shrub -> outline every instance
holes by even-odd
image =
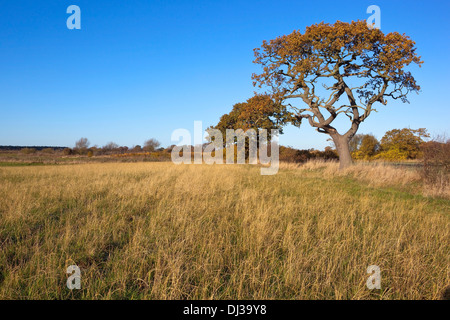
[[[408,152],[398,149],[400,148],[395,147],[392,147],[389,149],[381,152],[374,157],[374,159],[377,159],[389,161],[400,161],[407,160],[408,158]]]
[[[73,150],[69,148],[65,148],[64,150],[63,148],[63,154],[66,155],[71,155],[73,154]]]
[[[32,154],[36,152],[36,149],[32,148],[22,148],[21,151],[23,154]]]
[[[279,153],[279,157],[280,161],[285,162],[302,163],[314,158],[315,159],[323,159],[325,160],[338,159],[338,156],[335,150],[330,147],[326,147],[324,151],[314,150],[313,149],[309,150],[300,150],[290,147],[280,146]]]
[[[104,146],[102,148],[102,153],[105,154],[110,154],[118,152],[119,145],[113,142],[109,142]]]
[[[427,184],[436,186],[442,188],[444,188],[450,184],[450,139],[444,142],[442,138],[441,141],[432,141],[425,143],[421,147],[423,154],[423,169],[424,179]]]
[[[42,151],[43,153],[50,154],[54,153],[54,150],[51,148],[44,148]]]

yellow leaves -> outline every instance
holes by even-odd
[[[426,129],[422,128],[416,130],[407,128],[402,129],[394,129],[387,132],[381,141],[381,146],[383,151],[380,156],[388,159],[399,160],[406,158],[412,159],[417,158],[420,153],[420,145],[424,142],[423,139],[429,137]]]
[[[270,95],[263,94],[256,94],[253,97],[242,103],[235,104],[231,112],[222,116],[218,124],[212,128],[220,130],[225,136],[226,132],[226,129],[242,129],[245,131],[248,129],[252,129],[256,130],[261,129],[279,129],[282,133],[282,127],[288,123],[295,121],[282,105],[275,102]]]
[[[408,153],[399,149],[400,148],[393,148],[388,150],[380,152],[380,153],[374,156],[374,159],[377,159],[389,161],[400,161],[408,159]]]
[[[329,77],[359,75],[377,77],[394,83],[411,91],[420,90],[414,79],[404,68],[412,63],[416,63],[420,66],[423,62],[416,53],[415,43],[408,36],[393,32],[386,35],[378,29],[368,27],[366,21],[353,21],[349,23],[338,21],[332,25],[323,22],[306,27],[305,32],[294,30],[291,34],[281,36],[269,41],[263,41],[261,48],[254,49],[255,57],[254,62],[263,66],[263,72],[252,76],[255,85],[269,87],[276,93],[283,93],[286,89],[295,91],[296,85],[305,81],[309,77]],[[340,73],[341,67],[349,72]]]

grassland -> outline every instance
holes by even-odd
[[[92,163],[72,165],[0,167],[0,299],[316,299],[439,299],[444,288],[450,284],[449,261],[450,199],[443,197],[425,196],[417,172],[385,167],[351,169],[347,172],[338,172],[335,164],[284,165],[275,176],[261,176],[258,167],[247,165],[174,165],[170,163]],[[65,269],[72,264],[78,265],[82,272],[81,290],[67,290]],[[370,264],[381,267],[382,290],[368,290],[366,269]]]

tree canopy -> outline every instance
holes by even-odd
[[[413,129],[405,128],[403,129],[394,129],[387,132],[385,134],[381,140],[381,152],[377,157],[392,160],[397,160],[414,159],[419,157],[421,153],[420,146],[424,143],[424,139],[429,138],[430,136],[425,128]]]
[[[375,103],[387,104],[387,98],[398,99],[406,103],[409,92],[418,92],[420,87],[410,72],[404,68],[412,63],[420,66],[423,62],[416,53],[415,43],[408,36],[393,32],[385,35],[381,30],[369,27],[365,20],[348,23],[338,21],[334,24],[320,23],[307,27],[305,32],[296,31],[269,41],[264,41],[261,47],[254,50],[255,62],[263,67],[263,72],[252,76],[255,86],[267,88],[267,93],[277,103],[284,104],[299,123],[306,118],[310,125],[322,133],[328,134],[333,138],[341,159],[341,167],[348,166],[351,162],[348,143],[356,133],[360,125],[374,110]],[[346,115],[351,121],[350,129],[341,134],[331,125],[340,113]],[[294,104],[295,99],[300,99],[301,105]],[[346,98],[347,102],[342,101],[341,98]]]
[[[236,130],[241,129],[245,131],[249,129],[253,129],[258,133],[259,128],[268,130],[268,134],[270,137],[270,130],[275,129],[279,130],[281,135],[283,132],[283,128],[287,123],[291,123],[295,125],[299,124],[296,118],[291,113],[286,110],[286,107],[279,103],[276,103],[269,95],[261,94],[257,94],[245,102],[235,104],[230,113],[223,115],[217,125],[209,128],[210,129],[218,129],[225,138],[227,129],[232,129]]]
[[[77,141],[76,141],[75,145],[75,149],[87,149],[89,147],[90,143],[88,139],[86,138],[81,138]]]

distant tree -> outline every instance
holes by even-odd
[[[257,142],[259,140],[259,129],[267,129],[267,136],[270,141],[271,130],[278,130],[281,135],[283,132],[283,128],[288,122],[298,126],[298,121],[287,112],[285,107],[280,104],[275,103],[273,99],[268,95],[257,94],[249,99],[245,102],[235,104],[230,112],[227,114],[222,115],[217,125],[209,127],[207,130],[216,129],[222,132],[224,147],[226,143],[226,129],[232,129],[236,130],[241,129],[245,132],[249,129],[255,130]]]
[[[378,151],[380,148],[380,144],[379,142],[374,135],[370,134],[365,134],[362,140],[359,150],[361,154],[365,159],[369,159],[374,156]]]
[[[374,157],[380,149],[380,144],[374,135],[370,134],[360,134],[355,136],[358,142],[358,145],[354,144],[356,147],[352,153],[352,157],[355,159],[361,159],[368,160]],[[352,141],[350,141],[350,145],[352,145]]]
[[[83,155],[87,154],[90,143],[88,139],[86,138],[80,138],[77,142],[76,140],[74,151],[79,154]]]
[[[144,142],[144,146],[143,150],[147,152],[153,152],[160,146],[160,142],[157,140],[153,138],[150,139]]]
[[[415,42],[405,35],[397,32],[385,34],[379,29],[368,27],[366,20],[348,23],[338,21],[334,24],[320,23],[307,27],[305,32],[296,31],[269,41],[263,41],[261,48],[255,49],[255,63],[260,64],[263,69],[262,73],[253,75],[254,85],[267,88],[273,99],[285,105],[299,122],[305,119],[319,132],[329,135],[334,140],[339,156],[341,169],[352,164],[349,142],[356,133],[361,123],[367,119],[378,103],[386,105],[388,98],[399,99],[405,103],[410,92],[419,92],[420,88],[413,76],[406,67],[413,63],[420,66],[423,62],[416,53]],[[349,129],[342,133],[331,125],[340,114],[347,116],[351,123]]]
[[[208,134],[207,140],[211,143],[215,144],[215,148],[226,148],[226,152],[232,151],[236,161],[239,151],[241,157],[247,158],[250,154],[250,147],[253,146],[259,148],[262,141],[260,134],[261,129],[267,130],[267,136],[262,136],[268,139],[263,143],[267,143],[271,141],[271,130],[278,130],[281,135],[283,132],[283,127],[289,120],[284,107],[280,104],[275,103],[269,95],[256,94],[245,102],[235,104],[229,113],[222,115],[217,125],[210,127],[206,130]],[[221,132],[222,137],[222,141],[215,141],[216,134],[212,130],[217,130]],[[235,135],[234,140],[227,136],[227,129],[233,129]],[[236,148],[239,141],[244,141],[245,150]],[[249,129],[255,131],[251,135],[247,134]],[[293,117],[291,121],[296,121]]]
[[[76,141],[75,145],[75,149],[87,149],[89,147],[90,143],[88,139],[86,138],[81,138],[77,141]]]
[[[122,154],[127,153],[129,149],[127,146],[121,146],[117,148],[116,147],[116,151]]]
[[[137,145],[133,147],[130,151],[134,153],[137,153],[142,152],[142,147],[139,145]]]
[[[405,129],[394,129],[387,132],[386,133],[381,140],[381,152],[376,156],[379,158],[389,160],[398,160],[415,159],[421,156],[420,145],[425,142],[423,140],[430,137],[425,128],[415,129],[403,128]]]
[[[118,147],[119,149],[119,145],[113,142],[110,142],[108,143],[102,147],[102,150],[107,152],[111,152],[117,149]]]
[[[91,151],[93,155],[97,155],[101,153],[101,148],[100,148],[96,145],[91,147],[88,150],[88,152]]]

